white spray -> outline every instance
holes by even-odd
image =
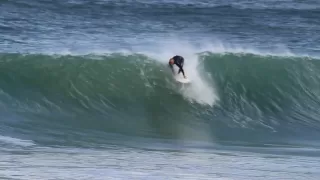
[[[180,93],[189,101],[194,102],[201,104],[213,106],[216,102],[218,100],[218,96],[215,90],[214,85],[214,81],[210,77],[204,70],[203,64],[200,64],[200,56],[196,53],[202,52],[203,50],[190,45],[189,43],[180,41],[168,42],[159,44],[159,42],[155,43],[158,45],[152,47],[157,49],[157,51],[153,50],[146,52],[141,52],[167,65],[169,60],[169,59],[175,55],[180,55],[185,58],[184,65],[184,70],[186,75],[191,81],[191,83],[183,85],[176,84],[175,88]],[[151,53],[155,51],[157,53]],[[176,72],[178,72],[176,68]],[[176,43],[179,42],[179,44]]]

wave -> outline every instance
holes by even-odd
[[[10,144],[12,147],[12,145],[16,146],[20,146],[24,147],[31,146],[35,145],[32,141],[19,139],[10,137],[2,136],[0,136],[0,143],[2,146],[3,147],[5,145]]]
[[[220,140],[263,141],[267,140],[278,141],[285,137],[296,139],[308,137],[312,138],[320,129],[319,117],[320,97],[319,85],[320,75],[320,65],[319,60],[305,57],[259,55],[244,53],[221,53],[203,52],[194,56],[195,59],[186,59],[185,71],[192,81],[192,85],[182,85],[175,82],[167,65],[167,61],[159,60],[145,54],[132,54],[112,53],[104,55],[80,55],[0,54],[0,101],[1,111],[6,118],[0,122],[1,126],[11,127],[24,134],[43,135],[36,137],[44,141],[53,141],[51,137],[60,137],[62,133],[77,135],[82,132],[90,131],[114,133],[151,137]]]

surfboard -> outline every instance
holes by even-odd
[[[182,76],[176,75],[175,78],[175,80],[181,83],[190,83],[191,82],[190,79],[186,78],[185,78]]]

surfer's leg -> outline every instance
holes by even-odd
[[[179,58],[178,62],[181,67],[183,67],[184,63],[184,58],[182,57],[180,58]]]
[[[178,75],[180,72],[183,72],[184,58],[181,57],[179,64],[180,64]]]

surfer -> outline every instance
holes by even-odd
[[[176,64],[179,68],[178,75],[181,71],[183,74],[184,78],[186,78],[183,68],[184,60],[185,59],[181,56],[177,55],[173,57],[169,60],[169,65],[172,70],[173,74],[174,72],[173,65]]]

